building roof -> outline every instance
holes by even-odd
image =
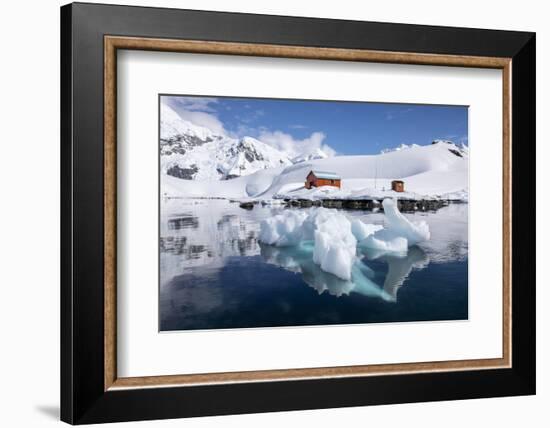
[[[340,180],[341,178],[339,175],[333,172],[321,171],[315,170],[310,171],[318,178],[325,179],[335,179]]]

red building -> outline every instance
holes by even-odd
[[[313,187],[327,186],[331,186],[341,188],[341,177],[333,172],[319,171],[311,170],[306,178],[305,187],[310,190]]]
[[[396,192],[404,192],[404,182],[401,180],[393,180],[391,183],[392,190]]]

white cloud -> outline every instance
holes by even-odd
[[[286,153],[290,157],[294,157],[300,154],[310,153],[318,149],[323,150],[327,155],[332,157],[336,155],[336,151],[326,144],[322,144],[326,137],[325,133],[319,132],[314,132],[308,137],[302,140],[296,139],[291,135],[278,130],[274,131],[262,130],[259,134],[258,139],[263,142],[270,145],[275,148]]]
[[[265,115],[265,111],[261,109],[256,109],[258,110],[252,110],[254,111],[249,110],[243,114],[243,113],[235,115],[234,118],[242,124],[249,124],[257,120]]]
[[[238,124],[235,130],[228,133],[229,136],[233,138],[241,138],[247,136],[257,137],[259,135],[259,131],[258,128],[252,127],[246,124],[242,123]]]
[[[461,135],[463,136],[459,137],[458,142],[465,145],[468,145],[468,135]]]
[[[222,122],[213,114],[204,112],[196,111],[179,110],[178,113],[182,118],[196,125],[202,126],[207,128],[213,132],[217,134],[227,135]]]
[[[217,98],[211,97],[192,97],[176,96],[174,97],[166,97],[169,103],[183,109],[190,111],[214,112],[217,110],[210,105],[215,104],[219,102]]]
[[[190,97],[169,96],[163,97],[162,101],[175,110],[180,116],[182,118],[196,125],[208,128],[213,132],[218,134],[227,135],[227,132],[224,127],[222,122],[218,118],[216,114],[216,109],[212,106],[218,103],[218,99],[209,97]]]

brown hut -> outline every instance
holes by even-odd
[[[391,187],[393,191],[398,192],[404,192],[404,182],[401,180],[393,180],[391,183]]]
[[[328,186],[332,186],[336,187],[341,188],[341,177],[333,172],[319,171],[311,170],[306,178],[305,185],[306,189],[310,189],[313,187]]]

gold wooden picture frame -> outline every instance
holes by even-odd
[[[129,388],[264,381],[269,380],[286,380],[330,377],[361,376],[462,370],[508,368],[511,363],[511,203],[511,166],[510,161],[511,139],[510,127],[511,121],[511,62],[511,58],[423,54],[394,52],[255,44],[106,36],[104,40],[105,52],[104,70],[105,78],[105,224],[105,391],[114,388]],[[118,49],[156,51],[218,55],[239,55],[269,57],[404,64],[489,68],[502,70],[503,96],[502,122],[503,128],[502,142],[503,148],[503,287],[502,358],[393,364],[367,365],[255,371],[119,378],[116,374],[116,176],[116,72],[117,54]]]

